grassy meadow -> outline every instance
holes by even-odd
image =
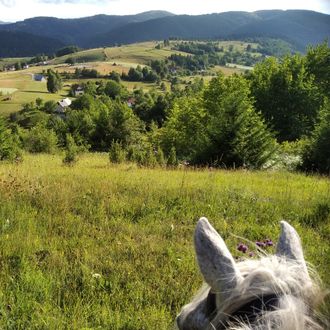
[[[171,329],[176,315],[182,306],[189,301],[202,282],[195,260],[192,238],[197,218],[206,215],[226,241],[232,253],[239,258],[245,257],[235,249],[240,240],[235,235],[243,237],[252,242],[267,238],[277,241],[280,220],[285,219],[295,226],[302,238],[306,259],[316,267],[325,283],[329,286],[330,250],[330,183],[328,178],[283,172],[265,172],[178,169],[144,169],[132,164],[111,165],[106,154],[80,155],[78,163],[73,166],[63,166],[61,155],[25,155],[23,163],[16,164],[0,163],[0,329]],[[248,243],[250,250],[254,249],[253,243]]]
[[[32,67],[31,69],[14,72],[6,72],[0,73],[0,91],[3,91],[1,96],[0,94],[0,115],[7,116],[11,113],[21,110],[23,104],[25,103],[34,102],[37,98],[41,98],[45,101],[52,100],[57,101],[67,96],[69,89],[68,87],[64,87],[58,94],[54,94],[48,93],[47,89],[46,82],[37,82],[32,79],[32,74],[43,70],[37,67]],[[12,91],[11,96],[9,100],[6,91],[10,88]]]

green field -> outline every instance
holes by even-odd
[[[25,155],[23,163],[17,164],[0,163],[0,291],[0,329],[171,329],[176,315],[182,306],[188,302],[202,282],[195,260],[192,237],[197,218],[207,216],[226,241],[232,253],[239,258],[243,256],[235,249],[240,239],[233,235],[241,236],[252,242],[269,237],[276,242],[279,232],[279,220],[285,219],[295,226],[302,238],[306,259],[315,265],[324,281],[329,285],[330,249],[330,181],[326,178],[279,172],[228,171],[211,169],[197,170],[180,169],[173,170],[136,168],[133,164],[110,165],[106,154],[82,155],[74,167],[62,166],[62,156]],[[249,243],[250,250],[255,248]]]
[[[8,72],[0,73],[0,90],[15,89],[15,91],[11,94],[11,98],[7,100],[6,95],[0,96],[0,115],[8,116],[10,113],[18,111],[22,108],[22,104],[32,102],[36,100],[37,98],[41,98],[46,101],[51,100],[57,101],[64,97],[68,95],[68,87],[66,87],[58,94],[52,94],[47,92],[46,82],[37,82],[32,80],[32,73],[42,72],[40,68],[33,67],[31,69],[14,72]]]
[[[58,58],[51,62],[53,64],[59,64],[64,63],[68,58],[72,58],[81,63],[86,62],[101,61],[136,64],[146,65],[151,60],[162,60],[171,55],[172,54],[183,54],[187,55],[187,53],[176,51],[174,51],[169,48],[155,49],[155,47],[159,42],[144,42],[141,43],[126,45],[118,47],[114,47],[100,48],[88,50],[83,51],[68,55]]]

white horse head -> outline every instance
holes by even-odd
[[[190,304],[184,306],[176,321],[179,330],[217,330],[224,329],[241,330],[256,329],[261,330],[276,329],[287,330],[324,329],[315,321],[314,312],[315,306],[321,295],[319,286],[311,278],[308,272],[299,236],[295,229],[285,221],[281,221],[281,234],[277,246],[276,255],[264,257],[257,260],[252,259],[236,263],[222,238],[210,224],[206,218],[201,218],[196,227],[194,239],[196,254],[200,270],[206,283]]]

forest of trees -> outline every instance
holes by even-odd
[[[118,75],[107,81],[87,82],[83,86],[85,94],[74,100],[64,117],[55,113],[56,105],[53,101],[43,102],[40,98],[33,103],[24,105],[21,111],[11,115],[9,122],[0,121],[0,159],[13,159],[21,157],[20,148],[32,152],[54,152],[60,148],[67,150],[67,159],[74,158],[73,154],[81,150],[109,152],[111,161],[133,161],[145,166],[187,164],[198,166],[209,166],[258,169],[274,166],[326,173],[330,173],[330,104],[329,100],[330,50],[327,43],[308,49],[307,55],[289,55],[282,59],[268,58],[255,66],[254,70],[243,75],[224,76],[220,74],[206,84],[199,78],[184,88],[177,88],[169,92],[136,90],[131,92],[121,85]],[[151,66],[158,76],[166,75],[168,68],[160,61],[154,61]],[[139,68],[127,76],[139,75],[145,81],[152,70]]]

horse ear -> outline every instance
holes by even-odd
[[[210,224],[206,218],[201,218],[198,222],[195,232],[195,247],[198,263],[202,274],[205,280],[210,286],[213,292],[225,294],[231,291],[237,284],[241,280],[242,276],[237,268],[234,260],[225,243],[221,237],[217,232]]]
[[[292,260],[296,261],[302,265],[307,274],[307,268],[304,257],[301,243],[299,235],[293,227],[285,221],[281,221],[281,232],[278,244],[277,245],[276,255],[283,256]]]

